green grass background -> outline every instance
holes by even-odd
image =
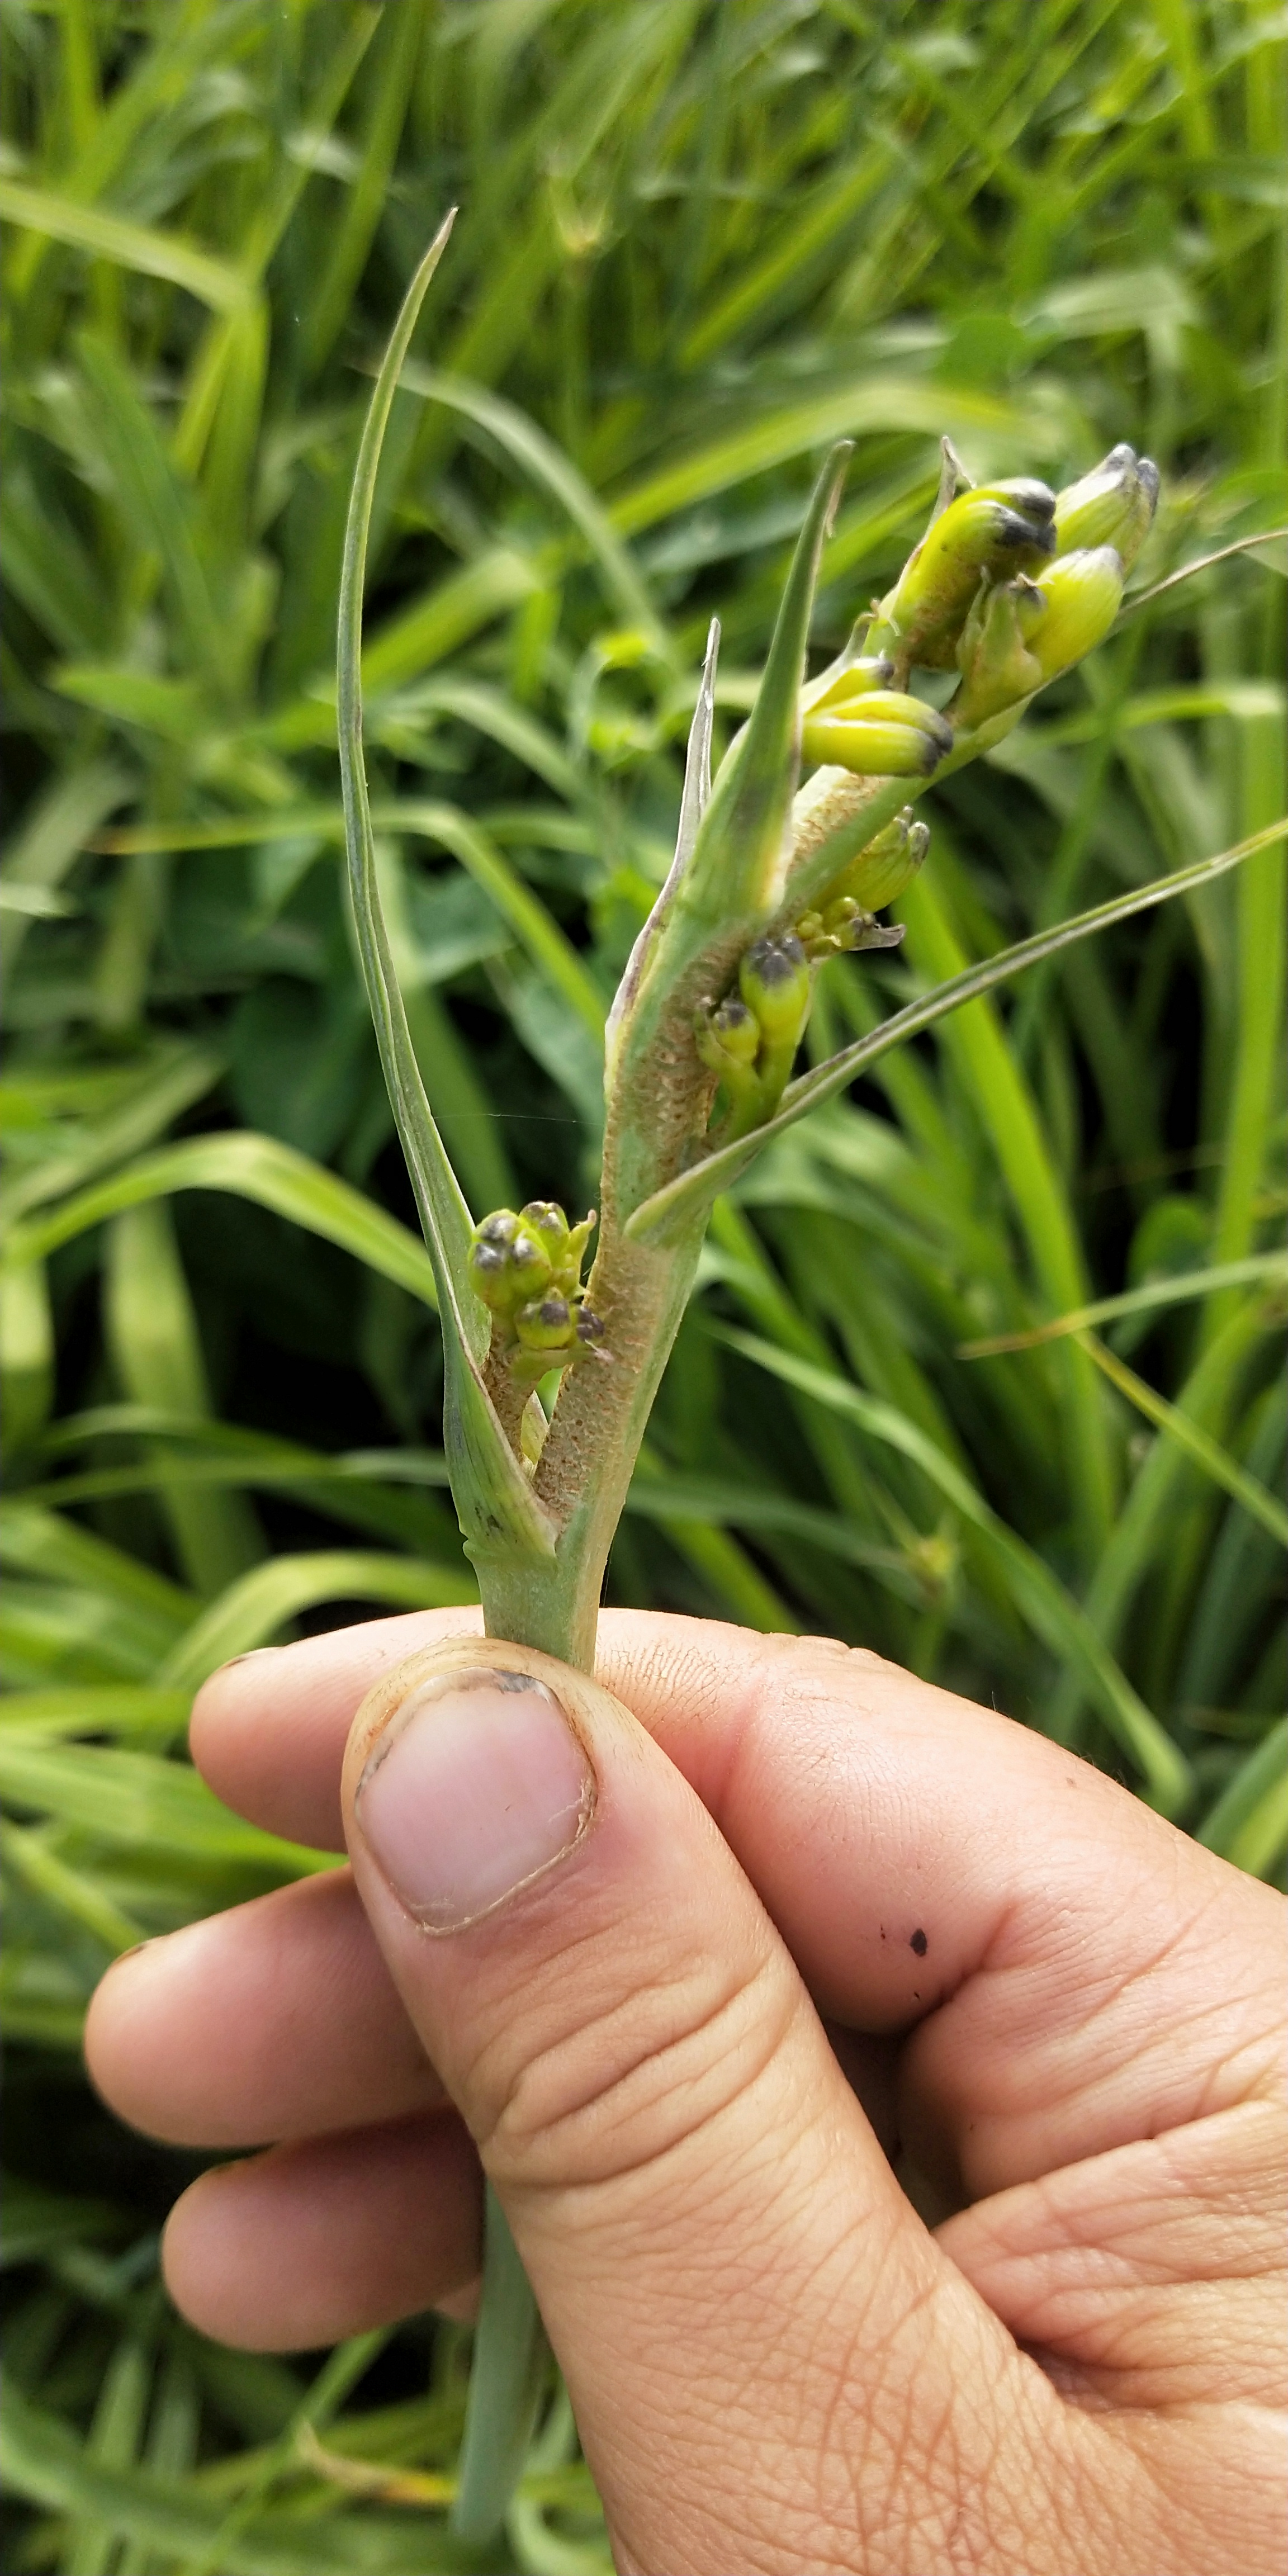
[[[721,615],[724,738],[748,701],[820,449],[848,432],[857,454],[825,566],[814,640],[830,651],[921,530],[946,430],[974,473],[1070,477],[1123,437],[1159,459],[1165,500],[1133,585],[1288,518],[1284,19],[1267,0],[720,0],[8,0],[4,11],[6,959],[3,1608],[0,1779],[9,1930],[0,1994],[9,2046],[6,2567],[95,2576],[453,2568],[440,2502],[459,2432],[466,2338],[427,2322],[290,2364],[228,2354],[178,2324],[156,2284],[156,2225],[195,2162],[133,2141],[92,2102],[77,2057],[84,2001],[113,1953],[318,1864],[225,1815],[185,1763],[190,1692],[226,1654],[376,1610],[472,1597],[441,1470],[438,1326],[359,988],[342,882],[331,657],[342,516],[371,371],[409,272],[449,202],[462,209],[394,415],[378,497],[366,650],[367,730],[386,894],[422,1069],[471,1204],[593,1195],[603,1010],[666,864],[706,621]],[[1086,1750],[1245,1868],[1275,1876],[1284,1847],[1283,848],[962,1010],[770,1150],[718,1215],[610,1568],[610,1597],[860,1640]],[[930,982],[1079,907],[1223,847],[1283,814],[1283,543],[1227,561],[1136,614],[989,759],[930,796],[933,845],[899,954],[828,968],[809,1043],[825,1054]],[[566,2411],[556,2403],[509,2530],[514,2565],[562,2576],[608,2564]],[[962,1351],[1109,1300],[1089,1330],[985,1358]]]

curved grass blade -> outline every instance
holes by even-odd
[[[1178,1812],[1191,1792],[1189,1764],[1132,1687],[1075,1600],[1065,1590],[1047,1564],[995,1514],[969,1480],[923,1431],[890,1405],[849,1384],[837,1374],[738,1329],[723,1328],[718,1337],[773,1374],[837,1412],[849,1415],[865,1432],[895,1448],[916,1463],[966,1521],[974,1527],[1003,1566],[1015,1601],[1032,1629],[1057,1656],[1074,1666],[1113,1734],[1142,1770],[1148,1801],[1170,1816]]]
[[[68,1198],[46,1215],[28,1218],[14,1227],[0,1255],[2,1268],[22,1267],[125,1209],[187,1189],[225,1191],[251,1200],[341,1248],[432,1307],[437,1303],[433,1269],[423,1247],[407,1228],[336,1175],[280,1141],[249,1131],[187,1139],[145,1157]]]
[[[624,1228],[629,1237],[641,1238],[688,1221],[740,1177],[765,1142],[786,1130],[816,1106],[840,1092],[887,1051],[1032,965],[1115,923],[1210,882],[1251,855],[1288,837],[1288,818],[1283,818],[1225,851],[1113,899],[976,964],[905,1007],[870,1034],[788,1087],[780,1111],[749,1137],[714,1152],[637,1206]]]
[[[1137,1288],[1099,1300],[1043,1324],[1022,1331],[979,1338],[958,1345],[956,1355],[959,1359],[977,1359],[1035,1348],[1047,1342],[1109,1322],[1203,1298],[1228,1289],[1279,1281],[1288,1284],[1288,1253],[1274,1252],[1148,1281]]]
[[[1262,1741],[1238,1769],[1196,1832],[1197,1841],[1257,1876],[1268,1876],[1288,1836],[1288,1717],[1271,1726]]]
[[[215,311],[229,313],[244,308],[254,297],[253,285],[240,270],[176,236],[137,224],[102,210],[6,176],[0,178],[0,219],[85,251],[127,269],[176,284]]]
[[[1128,595],[1124,600],[1115,625],[1120,625],[1138,609],[1152,602],[1194,576],[1222,562],[1266,544],[1288,537],[1288,525],[1277,527],[1245,537],[1189,563],[1147,588]]]
[[[1091,1333],[1080,1333],[1075,1337],[1112,1385],[1151,1423],[1186,1450],[1194,1462],[1265,1528],[1281,1547],[1288,1548],[1288,1514],[1258,1478],[1247,1473],[1224,1447],[1152,1388]]]
[[[220,1802],[191,1765],[146,1752],[0,1734],[0,1794],[17,1806],[55,1819],[108,1846],[214,1864],[260,1866],[286,1878],[319,1873],[336,1865],[335,1857],[275,1836],[236,1816]]]
[[[479,1371],[489,1337],[489,1321],[470,1288],[466,1267],[472,1221],[431,1112],[411,1040],[379,900],[374,839],[362,747],[361,653],[362,607],[367,547],[381,450],[402,366],[424,296],[450,235],[455,210],[441,226],[411,281],[381,365],[359,448],[347,520],[340,586],[337,669],[338,731],[351,893],[364,979],[389,1093],[434,1274],[444,1334],[445,1438],[453,1475],[453,1494],[468,1549],[473,1556],[552,1557],[554,1527],[533,1494],[490,1403]]]
[[[638,628],[669,663],[676,659],[676,649],[656,610],[633,559],[590,485],[564,452],[521,410],[485,387],[469,380],[412,364],[403,369],[402,389],[427,398],[476,423],[506,452],[536,486],[556,501],[583,539],[598,568],[609,599],[627,624]]]
[[[331,1601],[356,1599],[378,1600],[409,1608],[455,1606],[476,1601],[476,1587],[465,1572],[408,1557],[356,1550],[328,1550],[274,1558],[237,1580],[193,1623],[158,1670],[158,1685],[196,1689],[220,1664],[269,1640],[297,1612]]]

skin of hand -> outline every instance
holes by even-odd
[[[379,1621],[240,1660],[204,1685],[193,1716],[193,1755],[220,1797],[273,1832],[350,1854],[351,1863],[149,1944],[116,1964],[94,1999],[87,2054],[100,2091],[127,2120],[169,2141],[267,2150],[204,2173],[175,2206],[165,2268],[178,2306],[204,2331],[247,2347],[311,2347],[431,2305],[467,2307],[480,2256],[481,2162],[500,2193],[568,2384],[623,2576],[1209,2576],[1259,2576],[1284,2564],[1283,1905],[1060,1747],[859,1650],[657,1615],[605,1613],[597,1684],[477,1635],[460,1610]]]

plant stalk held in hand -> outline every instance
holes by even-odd
[[[575,1224],[551,1201],[472,1215],[454,1176],[417,1069],[381,913],[362,756],[359,666],[365,549],[382,438],[422,297],[448,240],[450,217],[413,279],[378,378],[357,467],[345,554],[339,645],[340,736],[353,910],[384,1069],[432,1261],[443,1325],[447,1461],[466,1550],[476,1568],[487,1632],[591,1671],[605,1564],[662,1372],[685,1309],[712,1205],[760,1143],[852,1076],[854,1051],[792,1083],[819,966],[839,954],[897,945],[902,930],[876,918],[925,864],[929,835],[912,806],[930,782],[974,757],[1107,633],[1157,498],[1157,471],[1122,446],[1062,494],[1028,478],[968,489],[951,450],[939,507],[890,594],[864,614],[833,666],[807,682],[806,652],[820,563],[850,456],[844,443],[828,456],[808,506],[752,711],[711,778],[717,628],[698,687],[673,866],[633,952],[609,1019],[600,1207]],[[499,2207],[489,2199],[484,2289],[457,2510],[460,2531],[483,2542],[503,2518],[533,2421],[538,2347],[534,2314]],[[1112,905],[986,963],[991,982],[1095,927]],[[900,1016],[923,1027],[966,996],[954,985]],[[941,713],[913,685],[921,671],[958,676]],[[1166,881],[1123,900],[1129,910],[1174,890]]]

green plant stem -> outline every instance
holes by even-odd
[[[483,2281],[463,2441],[458,2464],[458,2485],[451,2512],[452,2529],[468,2544],[484,2545],[495,2536],[521,2475],[535,2423],[542,2385],[545,2347],[537,2305],[500,2203],[490,2184],[486,2189]]]

